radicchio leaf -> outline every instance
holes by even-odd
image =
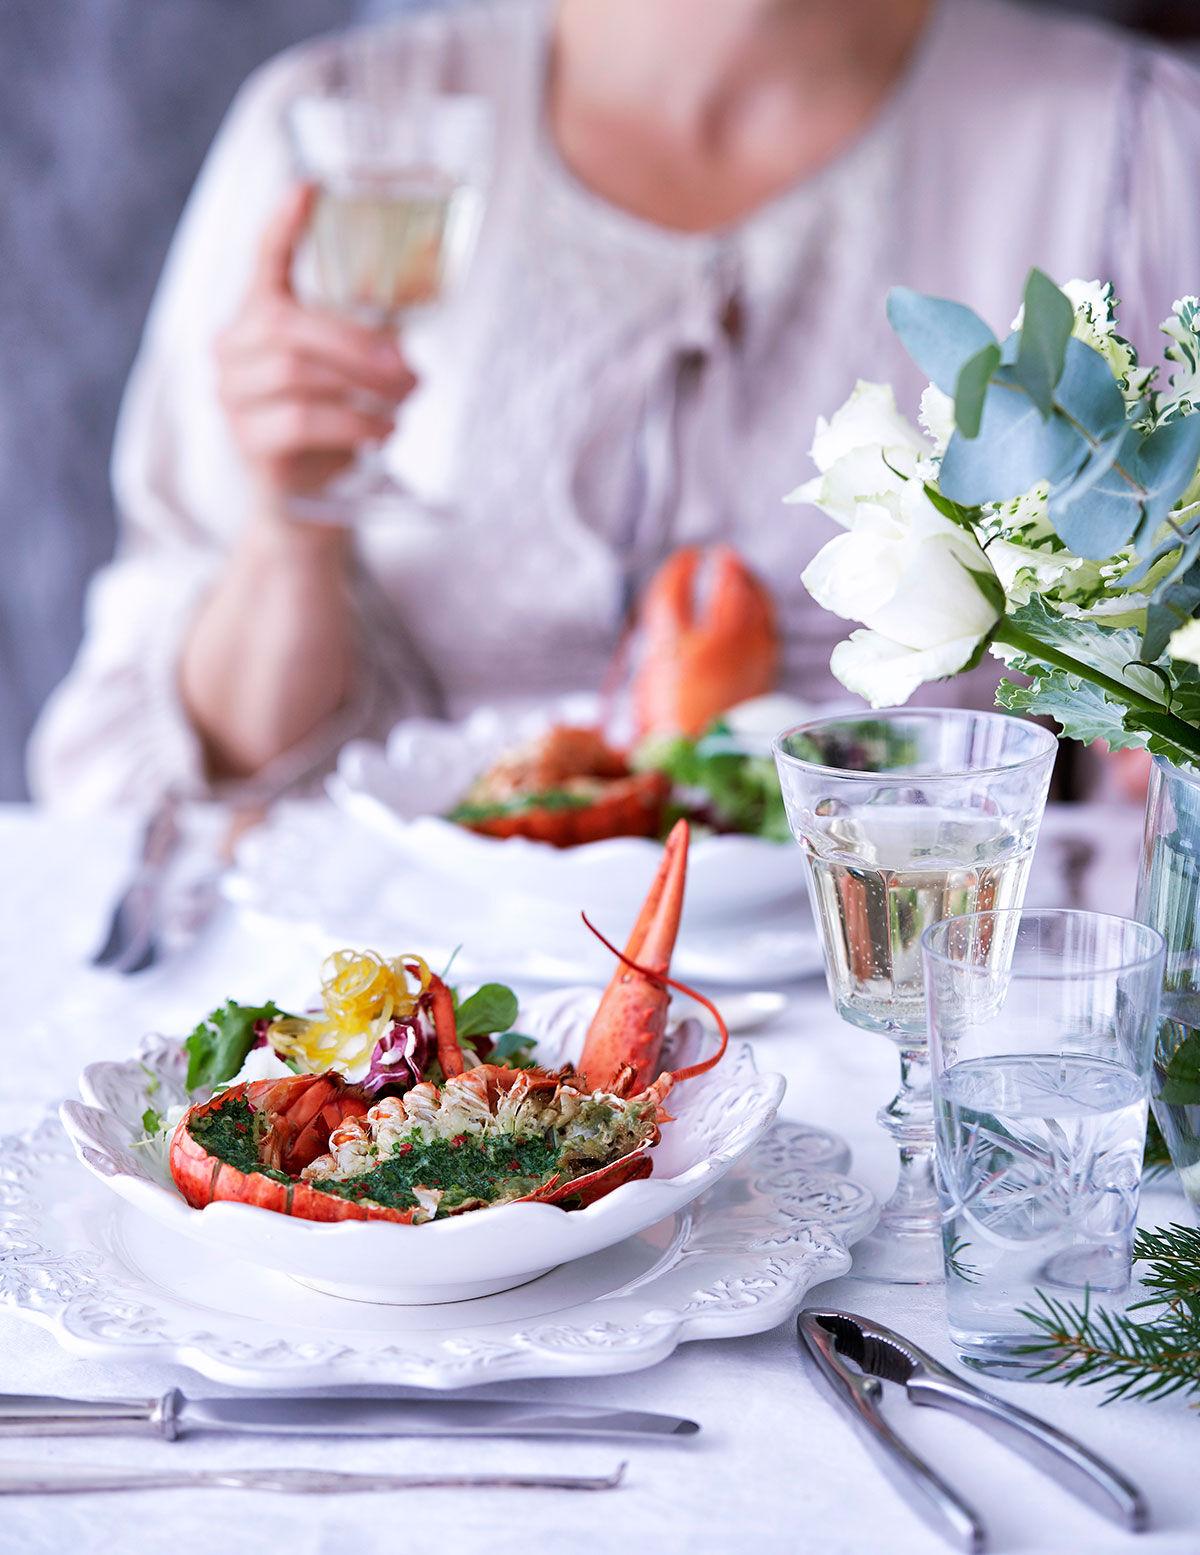
[[[362,1089],[374,1096],[401,1093],[422,1081],[426,1070],[437,1056],[436,1034],[422,1025],[419,1009],[414,1015],[394,1022],[377,1043],[372,1053],[367,1074],[361,1082]]]

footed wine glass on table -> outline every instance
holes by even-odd
[[[829,988],[837,1013],[853,1025],[890,1036],[900,1047],[900,1090],[877,1116],[899,1146],[899,1179],[874,1231],[855,1248],[855,1276],[916,1285],[943,1279],[938,1201],[933,1176],[933,1128],[921,938],[926,927],[954,914],[1021,906],[1057,748],[1055,736],[1037,725],[1005,714],[955,710],[914,710],[831,717],[788,729],[773,744],[791,829],[805,854],[810,892],[822,942]]]

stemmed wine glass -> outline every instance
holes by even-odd
[[[896,1283],[928,1283],[942,1279],[938,1202],[933,1177],[933,1131],[920,937],[927,926],[954,914],[1021,906],[1057,747],[1054,735],[1036,725],[1004,714],[954,710],[898,711],[827,718],[786,730],[773,745],[791,828],[806,857],[810,893],[822,940],[829,988],[837,1012],[852,1025],[889,1035],[900,1046],[900,1090],[877,1116],[899,1145],[899,1180],[873,1232],[855,1249],[855,1274]]]
[[[491,106],[481,98],[423,90],[390,97],[383,94],[301,96],[290,105],[288,123],[298,172],[319,188],[305,251],[301,257],[302,289],[311,300],[375,328],[400,329],[402,323],[430,312],[460,283],[471,259],[481,219],[493,130]],[[367,507],[404,500],[409,495],[387,468],[380,449],[370,449],[319,494],[293,501],[296,515],[326,522],[353,522]]]

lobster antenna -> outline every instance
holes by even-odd
[[[592,923],[585,912],[580,913],[586,927],[619,961],[655,984],[677,990],[707,1009],[716,1022],[720,1038],[720,1045],[715,1053],[703,1061],[672,1072],[674,1082],[696,1077],[713,1068],[723,1057],[727,1048],[729,1037],[727,1025],[715,1003],[697,990],[664,974],[640,965],[617,947]]]

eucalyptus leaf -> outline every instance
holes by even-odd
[[[1047,511],[1056,532],[1070,550],[1089,559],[1106,559],[1127,545],[1145,521],[1144,488],[1132,478],[1121,461],[1133,462],[1140,439],[1134,428],[1122,427],[1095,448],[1071,478],[1051,488]]]
[[[1030,271],[1025,287],[1023,320],[1014,372],[1044,419],[1048,419],[1054,408],[1054,390],[1063,374],[1067,344],[1071,336],[1074,320],[1074,309],[1069,299],[1044,272],[1035,268]]]
[[[1143,635],[1141,658],[1146,663],[1154,662],[1166,651],[1170,635],[1200,611],[1200,564],[1194,566],[1182,578],[1156,593],[1147,609],[1145,629]]]
[[[979,434],[970,440],[955,431],[943,457],[938,481],[945,496],[966,507],[1015,499],[1041,480],[1058,483],[1072,475],[1086,457],[1087,442],[1065,418],[1055,413],[1046,421],[1012,375],[1013,369],[999,368],[986,392]]]
[[[933,383],[948,395],[954,396],[964,364],[987,346],[997,344],[994,334],[979,316],[962,304],[926,295],[905,287],[895,287],[890,291],[887,302],[887,315],[892,327],[913,360]]]
[[[1067,343],[1062,375],[1056,387],[1054,398],[1060,409],[1087,432],[1094,441],[1104,441],[1127,424],[1127,409],[1123,396],[1107,362],[1098,352],[1078,339],[1071,338]]]
[[[954,404],[954,417],[957,428],[968,439],[975,437],[979,432],[984,400],[989,382],[1000,361],[999,347],[994,343],[988,343],[966,361],[960,370],[956,384]]]
[[[1164,519],[1193,480],[1200,462],[1200,414],[1174,421],[1158,428],[1142,442],[1133,463],[1132,472],[1145,488],[1146,523],[1153,525]]]

